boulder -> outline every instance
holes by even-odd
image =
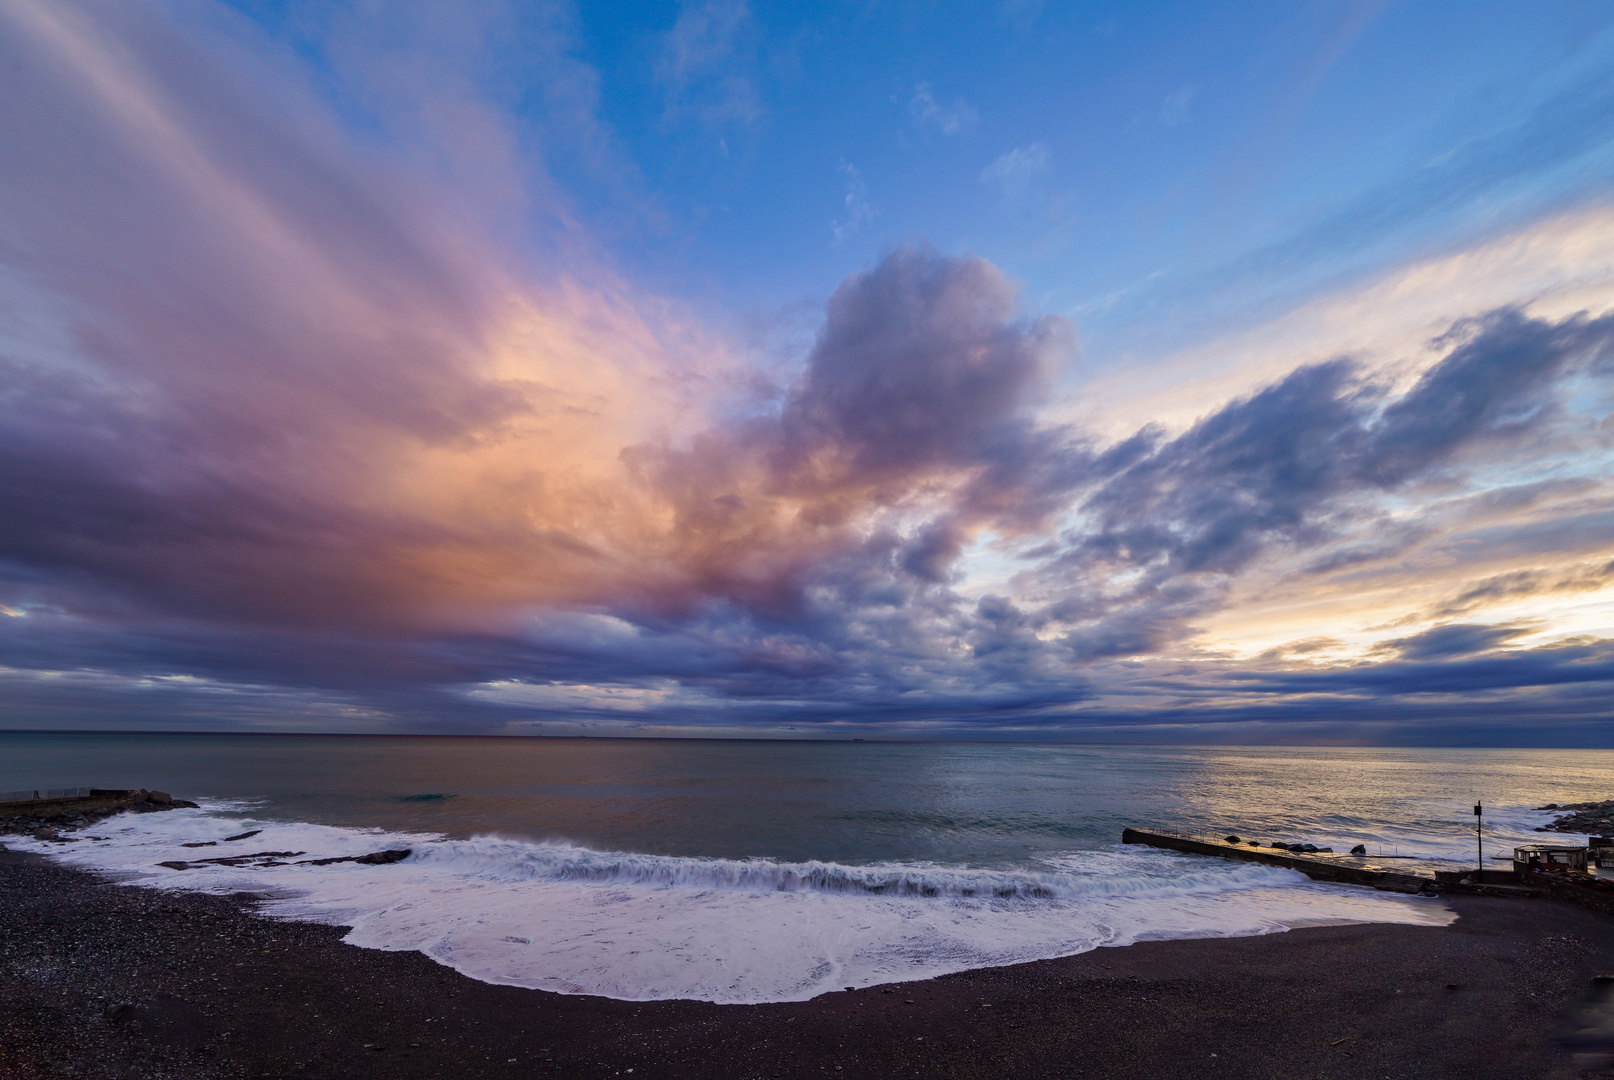
[[[46,827],[35,830],[32,835],[34,840],[47,841],[56,841],[60,839],[60,835],[58,831],[53,828]]]
[[[353,861],[357,863],[375,865],[381,865],[399,862],[409,857],[413,850],[409,848],[385,850],[359,857]]]
[[[147,794],[146,801],[160,805],[169,805],[174,801],[171,795],[165,792],[152,790]]]
[[[1242,841],[1239,836],[1230,834],[1224,838],[1226,843],[1231,844],[1238,844]]]
[[[323,866],[347,862],[372,865],[381,865],[399,862],[408,857],[413,851],[409,848],[380,851],[362,856],[352,856],[332,857],[309,860],[303,860],[301,864]],[[217,859],[208,861],[222,862],[227,860]],[[299,853],[283,853],[290,855]]]
[[[1364,856],[1368,853],[1364,844],[1358,844],[1350,849],[1350,854],[1355,855],[1360,855]]]

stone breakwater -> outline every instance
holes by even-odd
[[[1614,800],[1565,804],[1550,803],[1535,809],[1546,811],[1557,811],[1565,813],[1546,826],[1538,827],[1536,831],[1546,831],[1601,836],[1614,835]]]
[[[126,812],[145,813],[197,807],[196,803],[182,799],[176,799],[164,792],[144,789],[94,789],[90,795],[66,799],[46,799],[0,804],[0,834],[31,835],[36,839],[59,841],[72,839],[62,836],[63,832],[81,829],[117,814]]]

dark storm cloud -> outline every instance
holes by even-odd
[[[455,695],[457,687],[490,683],[646,686],[663,679],[760,716],[884,719],[942,714],[986,725],[1039,723],[1095,693],[1073,661],[1148,652],[1184,633],[1193,618],[1217,603],[1217,586],[1273,545],[1316,546],[1360,512],[1351,500],[1451,467],[1463,448],[1520,437],[1550,417],[1553,375],[1607,347],[1609,322],[1576,317],[1553,325],[1506,312],[1455,328],[1450,353],[1401,398],[1389,400],[1343,361],[1302,368],[1267,390],[1225,406],[1173,440],[1145,431],[1103,454],[1033,422],[1027,402],[1046,372],[1058,330],[1018,318],[1009,286],[985,264],[905,248],[839,290],[803,376],[778,413],[711,431],[687,451],[635,450],[640,479],[678,508],[685,570],[649,608],[627,595],[613,617],[552,615],[524,635],[313,633],[276,627],[273,598],[255,601],[244,569],[230,625],[210,622],[179,587],[155,590],[165,609],[153,609],[141,560],[183,561],[185,545],[214,548],[244,521],[283,544],[306,544],[337,522],[298,505],[253,507],[254,491],[239,492],[243,512],[187,515],[188,506],[93,479],[116,470],[90,446],[72,485],[57,485],[71,459],[58,453],[48,479],[20,466],[6,472],[15,498],[40,508],[32,523],[3,530],[16,595],[74,595],[79,544],[128,561],[129,596],[53,636],[44,611],[11,623],[7,655],[16,667],[204,677],[220,684],[300,688],[371,703],[403,722],[500,723],[508,714],[543,715],[547,706],[488,706]],[[1023,529],[1026,505],[1079,510],[1089,529],[1066,534],[1066,548],[1035,572],[1059,598],[1039,608],[991,595],[965,608],[947,585],[970,528]],[[1385,694],[1401,693],[1408,678],[1452,692],[1495,685],[1493,669],[1406,664],[1485,651],[1522,631],[1454,625],[1390,643],[1403,659],[1377,665]],[[909,393],[947,420],[934,431],[900,405]],[[1263,676],[1258,687],[1298,686],[1317,675]],[[1601,667],[1580,667],[1557,683],[1601,678]],[[1108,580],[1134,572],[1130,587],[1105,591]],[[885,323],[868,314],[879,303],[896,309]],[[1523,588],[1495,580],[1469,591]],[[878,525],[882,512],[912,512]]]
[[[828,302],[823,326],[800,377],[777,412],[707,431],[686,449],[647,445],[630,450],[629,460],[642,482],[674,511],[671,540],[687,576],[668,580],[656,599],[686,611],[714,598],[733,603],[749,618],[814,621],[833,614],[809,611],[804,596],[809,589],[829,589],[873,606],[901,605],[917,590],[945,583],[965,543],[983,527],[1018,533],[1038,526],[1063,506],[1069,491],[1091,473],[1092,457],[1061,432],[1037,427],[1031,407],[1071,344],[1069,327],[1059,319],[1022,317],[1013,286],[984,259],[944,257],[926,246],[897,248],[872,269],[845,280]]]
[[[883,533],[793,570],[790,605],[754,604],[730,591],[731,606],[707,610],[707,640],[770,643],[741,674],[707,682],[716,693],[768,697],[808,691],[814,699],[873,704],[890,690],[916,712],[964,710],[993,683],[1020,688],[1001,699],[1019,718],[1092,695],[1080,673],[1081,660],[1150,652],[1190,631],[1193,619],[1220,604],[1222,586],[1272,549],[1324,549],[1340,533],[1376,518],[1373,499],[1450,475],[1551,425],[1562,375],[1587,371],[1607,354],[1614,321],[1579,316],[1552,323],[1505,311],[1457,324],[1440,342],[1447,354],[1402,395],[1366,380],[1347,360],[1302,368],[1264,391],[1220,409],[1172,440],[1146,430],[1105,453],[1092,452],[1066,432],[1036,428],[1013,393],[981,395],[972,383],[983,361],[953,371],[961,354],[986,358],[1012,392],[1032,384],[1037,368],[1027,357],[1035,337],[1011,321],[1013,305],[981,269],[914,249],[843,285],[805,375],[776,423],[715,436],[705,455],[661,458],[659,482],[699,475],[697,507],[732,477],[702,461],[767,463],[748,508],[785,495],[797,499],[799,517],[821,527],[857,518],[856,505],[894,506],[950,482],[949,498],[901,535]],[[1048,602],[1030,605],[994,595],[964,607],[946,588],[971,524],[1008,528],[986,493],[1007,493],[1003,505],[1021,505],[1032,491],[1085,523],[1065,535],[1064,551],[1032,571]],[[1453,656],[1489,648],[1523,631],[1444,627],[1397,643],[1405,659]],[[941,431],[916,434],[898,407],[932,357],[940,367],[925,407],[949,419]],[[1426,531],[1402,526],[1393,544],[1350,548],[1312,563],[1312,574],[1394,553]],[[895,315],[875,332],[862,314],[872,302],[890,305]],[[992,312],[995,322],[960,320],[955,308]],[[841,402],[866,400],[880,407],[841,412]],[[764,659],[774,648],[797,666],[775,666]],[[968,646],[968,667],[960,670],[959,644]]]
[[[1460,656],[1489,651],[1510,640],[1530,633],[1530,628],[1474,624],[1450,624],[1436,627],[1413,636],[1384,642],[1379,647],[1379,651],[1395,651],[1404,659],[1417,661]]]
[[[1575,317],[1555,323],[1503,311],[1457,324],[1445,340],[1456,346],[1405,395],[1386,404],[1379,388],[1363,384],[1354,365],[1344,359],[1300,368],[1274,386],[1223,408],[1108,481],[1086,504],[1099,523],[1078,549],[1082,555],[1153,566],[1168,574],[1237,571],[1271,543],[1321,536],[1338,499],[1358,492],[1393,489],[1443,467],[1469,445],[1526,434],[1550,410],[1552,379],[1567,362],[1600,359],[1614,340],[1614,317]]]
[[[1486,628],[1460,627],[1461,631],[1481,631],[1462,643],[1459,634],[1451,634],[1451,651],[1442,650],[1438,636],[1430,650],[1404,653],[1401,660],[1339,668],[1280,672],[1235,672],[1221,677],[1247,692],[1288,695],[1336,694],[1365,696],[1385,704],[1402,695],[1446,695],[1469,696],[1482,692],[1614,682],[1614,641],[1603,639],[1576,640],[1530,649],[1495,651],[1490,647],[1515,633],[1506,630],[1484,642]],[[1604,714],[1614,714],[1606,698],[1601,704]]]
[[[1069,536],[1069,550],[1041,573],[1051,588],[1065,583],[1072,593],[1058,613],[1067,617],[1096,616],[1070,634],[1071,646],[1087,657],[1158,649],[1216,597],[1223,584],[1272,548],[1319,549],[1349,525],[1374,517],[1373,496],[1394,493],[1462,466],[1464,456],[1525,438],[1549,424],[1557,407],[1557,379],[1568,369],[1585,371],[1606,360],[1614,337],[1614,317],[1575,316],[1554,323],[1506,310],[1456,324],[1440,342],[1450,350],[1406,394],[1391,399],[1345,359],[1301,367],[1270,388],[1226,406],[1106,480],[1081,506],[1090,526]],[[1342,549],[1312,563],[1314,573],[1391,554],[1420,535],[1418,527],[1380,527],[1400,542]],[[1117,593],[1104,587],[1122,569],[1139,574],[1137,583]]]
[[[872,270],[848,280],[829,298],[822,330],[801,383],[791,396],[782,417],[783,445],[775,466],[786,485],[812,488],[824,482],[875,483],[886,477],[903,478],[943,467],[974,466],[1003,456],[1025,432],[1024,410],[1029,396],[1048,376],[1047,343],[1066,330],[1057,319],[1019,320],[1014,290],[995,267],[981,259],[949,259],[927,248],[909,246],[897,249]]]
[[[406,695],[511,679],[631,685],[662,679],[763,710],[774,700],[808,697],[825,716],[863,710],[1002,709],[1084,693],[1071,673],[1027,687],[1022,665],[994,676],[956,672],[944,640],[969,631],[945,585],[962,545],[984,524],[1008,531],[1033,527],[1085,473],[1090,456],[1030,419],[1030,404],[1069,341],[1057,320],[1021,318],[1011,285],[989,264],[910,246],[838,289],[803,374],[777,413],[710,430],[686,451],[644,446],[629,455],[646,489],[677,512],[653,573],[605,588],[583,612],[550,611],[518,635],[472,634],[408,624],[378,634],[388,583],[340,556],[380,562],[401,526],[428,534],[445,523],[387,521],[324,499],[328,475],[304,487],[241,474],[236,446],[175,424],[144,430],[81,386],[28,386],[26,399],[60,410],[95,410],[103,430],[64,443],[55,425],[13,424],[6,431],[5,494],[35,513],[9,518],[0,533],[10,571],[8,597],[29,614],[6,622],[6,655],[17,667],[211,679],[222,685],[289,685],[382,701],[396,714]],[[217,466],[194,480],[163,456],[174,438]]]

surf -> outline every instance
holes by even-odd
[[[825,992],[1061,956],[1160,938],[1252,935],[1329,923],[1386,921],[1441,926],[1455,917],[1442,903],[1310,882],[1292,871],[1153,851],[1105,849],[1042,854],[1031,869],[888,862],[867,864],[659,855],[597,850],[568,842],[362,829],[255,818],[247,804],[219,801],[191,810],[108,819],[71,844],[26,840],[17,845],[114,875],[129,886],[258,894],[266,916],[348,926],[347,941],[363,948],[417,951],[480,981],[630,1000],[685,998],[737,1004],[804,1000]],[[386,865],[329,861],[405,847],[410,855]],[[196,865],[197,844],[211,855],[248,857]],[[277,856],[252,861],[253,851]]]

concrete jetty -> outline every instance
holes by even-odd
[[[1277,866],[1293,869],[1317,881],[1360,885],[1382,890],[1409,894],[1464,893],[1521,896],[1538,896],[1534,889],[1516,886],[1440,882],[1431,874],[1383,866],[1384,856],[1295,852],[1167,831],[1126,828],[1122,834],[1122,842]]]

